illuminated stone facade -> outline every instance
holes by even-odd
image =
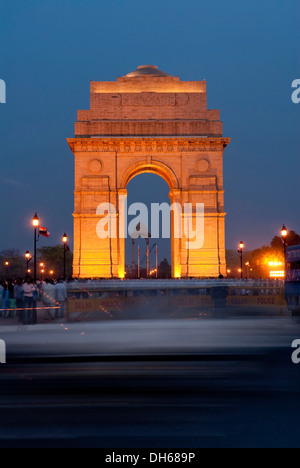
[[[198,250],[186,250],[186,239],[172,239],[172,277],[217,277],[220,273],[226,276],[224,191],[223,184],[223,152],[231,140],[223,137],[223,126],[220,120],[220,111],[207,109],[206,82],[181,82],[179,78],[170,76],[151,66],[145,66],[113,82],[91,82],[90,110],[78,111],[78,120],[75,125],[75,138],[67,140],[75,158],[74,260],[74,276],[82,278],[93,277],[125,277],[125,240],[120,238],[100,240],[95,230],[100,217],[96,214],[99,203],[113,203],[118,208],[118,197],[127,193],[126,188],[131,179],[142,173],[153,173],[162,177],[170,186],[170,198],[172,203],[205,203],[205,246]]]

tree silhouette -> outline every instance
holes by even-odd
[[[294,231],[289,231],[286,241],[288,246],[292,246],[299,245],[300,243],[300,235],[298,234]],[[275,236],[272,241],[271,244],[271,248],[275,249],[279,249],[278,250],[282,248],[282,241],[281,237],[277,236]]]
[[[171,266],[166,258],[160,263],[158,271],[159,278],[165,279],[167,278],[171,278]]]

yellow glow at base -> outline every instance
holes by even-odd
[[[118,273],[119,279],[125,279],[126,275],[125,270],[121,267],[119,267]]]
[[[283,271],[271,271],[270,274],[270,278],[285,278],[285,272]]]
[[[175,269],[174,278],[176,279],[180,279],[181,277],[181,267],[176,267]]]

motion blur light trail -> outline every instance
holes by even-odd
[[[292,343],[298,335],[299,325],[296,318],[256,319],[232,319],[225,320],[164,320],[69,324],[67,332],[62,324],[23,329],[12,327],[1,329],[1,337],[7,342],[8,364],[0,369],[0,447],[111,447],[160,448],[242,447],[285,447],[300,446],[297,434],[300,379],[300,368],[292,363]]]

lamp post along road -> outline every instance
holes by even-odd
[[[26,251],[25,256],[25,257],[27,261],[27,268],[26,273],[28,276],[29,272],[29,264],[32,258],[32,257],[29,251]]]
[[[8,280],[8,274],[9,262],[5,262],[6,272],[6,280]]]
[[[63,276],[64,282],[66,279],[66,256],[67,246],[68,238],[66,233],[65,233],[62,240],[63,240],[64,246],[64,265],[63,272],[64,270]]]
[[[283,225],[281,232],[283,248],[284,252],[284,261],[285,271],[286,273],[287,263],[287,245],[288,247],[287,241],[288,231],[285,225]]]
[[[41,276],[41,280],[43,283],[43,276],[45,272],[44,267],[45,269],[45,265],[44,263],[40,263],[41,272],[40,270]]]
[[[243,279],[243,251],[245,246],[243,242],[241,240],[239,247],[238,253],[240,254],[241,260],[241,279]]]
[[[37,213],[35,213],[32,223],[34,228],[34,280],[35,284],[37,280],[37,230],[39,226],[39,219]]]

